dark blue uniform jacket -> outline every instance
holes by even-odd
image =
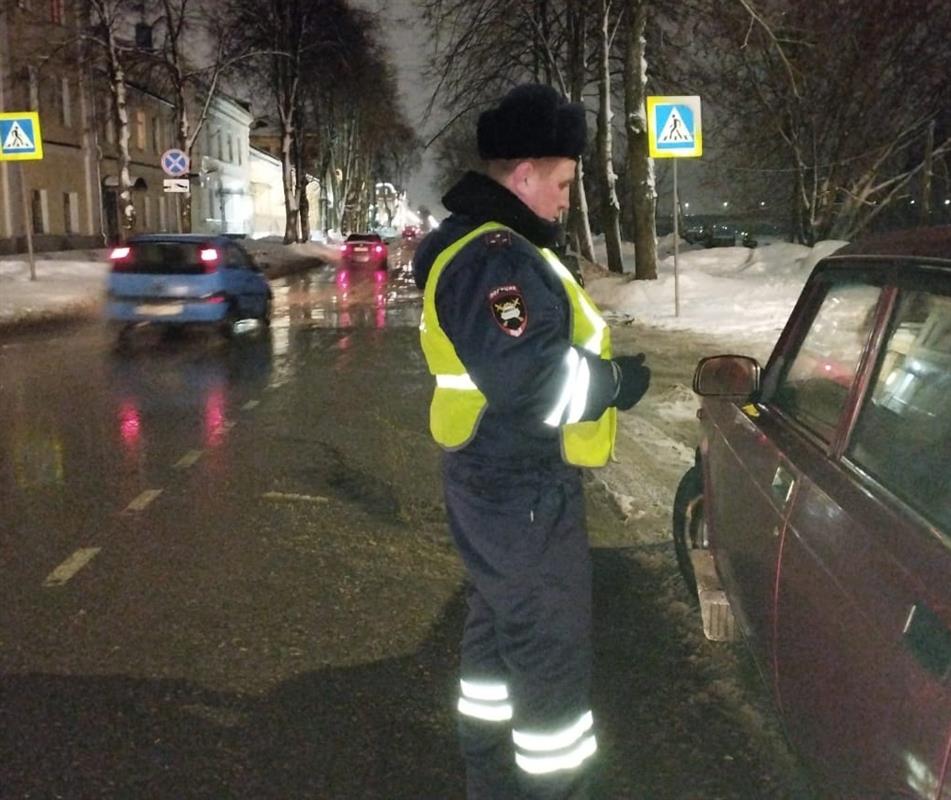
[[[544,421],[556,404],[566,381],[566,351],[570,344],[570,303],[561,281],[534,246],[556,248],[560,227],[539,217],[503,186],[488,177],[470,172],[442,199],[451,216],[420,242],[413,264],[415,282],[422,290],[437,254],[471,230],[490,220],[505,224],[521,235],[484,234],[464,247],[442,273],[435,296],[438,319],[472,379],[489,401],[474,439],[458,455],[514,469],[560,459],[559,428]],[[613,399],[617,387],[610,362],[575,348],[589,362],[590,386],[583,419],[598,419]]]

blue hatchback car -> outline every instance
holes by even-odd
[[[272,295],[267,280],[245,250],[230,237],[198,234],[149,234],[130,238],[126,244],[113,249],[107,288],[107,319],[127,330],[134,325],[150,323],[168,327],[202,324],[218,326],[225,335],[232,335],[239,323],[252,318],[267,326],[270,322]]]

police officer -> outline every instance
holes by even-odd
[[[613,453],[617,409],[630,409],[647,390],[650,374],[642,355],[612,358],[609,330],[597,308],[553,251],[586,135],[585,111],[546,85],[519,85],[478,118],[477,140],[488,174],[467,173],[442,199],[451,216],[421,242],[414,260],[415,281],[424,292],[420,342],[436,384],[429,413],[431,432],[442,449],[445,500],[451,532],[469,575],[468,613],[463,636],[458,704],[460,740],[467,767],[468,800],[590,798],[591,768],[597,747],[589,696],[591,673],[591,575],[580,467],[602,467]]]

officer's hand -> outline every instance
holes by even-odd
[[[615,396],[612,405],[622,410],[626,410],[634,406],[643,396],[649,387],[651,371],[645,364],[645,353],[640,353],[634,356],[620,356],[612,360],[617,384]]]

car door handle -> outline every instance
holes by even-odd
[[[939,678],[946,678],[951,672],[951,632],[942,620],[926,605],[919,602],[911,607],[903,631],[905,645],[920,664]]]
[[[794,475],[781,464],[777,468],[771,483],[771,488],[775,498],[784,505],[788,503],[791,497],[795,483]]]

